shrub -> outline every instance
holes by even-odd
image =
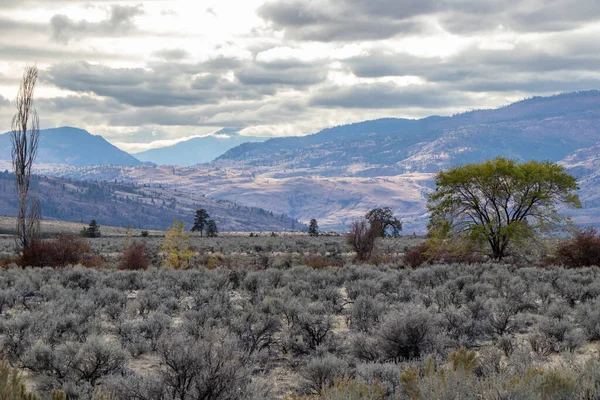
[[[382,400],[386,392],[385,388],[384,388],[376,382],[369,384],[354,378],[343,377],[343,378],[335,377],[332,386],[324,388],[318,396],[298,396],[294,394],[289,397],[285,396],[284,399],[289,400]]]
[[[383,322],[378,329],[381,349],[388,360],[400,361],[420,358],[434,347],[434,340],[436,328],[436,319],[432,314],[425,310],[417,307],[401,312],[394,312],[382,318]]]
[[[146,230],[142,230],[141,233],[141,237],[147,237],[149,236],[149,232]]]
[[[146,244],[142,242],[132,242],[127,248],[123,254],[120,269],[127,270],[144,270],[148,268],[149,264],[148,256],[148,252]]]
[[[69,265],[81,264],[90,267],[96,267],[100,265],[102,261],[101,257],[93,252],[87,240],[83,238],[68,234],[59,234],[54,238],[49,240],[33,239],[30,244],[23,252],[20,263],[23,266],[46,267],[63,267]]]
[[[226,266],[228,263],[227,257],[222,253],[220,252],[216,252],[212,254],[211,254],[207,261],[206,266],[207,264],[207,269],[211,270],[214,269]]]
[[[367,334],[361,332],[351,337],[350,348],[351,354],[359,360],[367,362],[373,362],[377,361],[380,357],[380,349],[378,341],[373,335]]]
[[[549,261],[555,264],[559,264],[571,268],[589,266],[595,265],[600,267],[600,237],[595,228],[588,228],[577,233],[573,238],[564,240],[558,245]]]
[[[459,348],[461,349],[456,350],[449,355],[448,359],[451,364],[454,371],[461,370],[466,373],[471,373],[475,371],[479,364],[476,351],[468,350],[464,347]]]
[[[16,369],[12,369],[7,361],[0,361],[0,399],[5,400],[37,400],[39,399],[35,394],[28,392],[19,375]],[[52,400],[66,400],[66,395],[64,392],[57,390],[52,390],[51,397]]]
[[[356,376],[366,383],[370,385],[385,388],[385,394],[390,398],[400,390],[400,383],[399,378],[401,374],[403,367],[401,364],[389,363],[363,363],[356,366]]]
[[[158,349],[159,356],[164,367],[159,376],[163,386],[173,398],[189,399],[223,399],[244,398],[249,382],[248,376],[249,372],[238,355],[235,345],[229,338],[223,336],[223,332],[214,332],[206,331],[199,335],[203,338],[199,340],[176,334],[162,341]]]
[[[350,318],[349,322],[351,327],[360,331],[367,332],[379,322],[381,314],[385,311],[385,305],[371,297],[360,295],[356,299],[350,312]]]
[[[429,260],[429,256],[427,255],[428,247],[427,243],[423,242],[416,247],[410,250],[405,254],[404,259],[404,263],[412,268],[416,268],[427,262]]]
[[[584,303],[578,305],[576,316],[578,321],[582,326],[586,333],[588,340],[594,341],[600,339],[600,299],[597,299],[593,302]]]
[[[335,377],[342,377],[346,375],[348,371],[348,364],[343,360],[332,355],[329,354],[323,357],[314,358],[310,360],[304,369],[302,374],[305,380],[305,386],[306,390],[312,393],[319,394],[326,388],[334,384]]]
[[[304,264],[309,267],[315,269],[322,269],[328,267],[330,264],[324,256],[318,255],[311,255],[304,258]]]
[[[375,243],[379,230],[376,226],[371,226],[367,219],[362,219],[354,222],[351,226],[350,232],[347,238],[347,242],[353,249],[356,253],[357,259],[361,261],[367,261],[371,256],[375,247]]]
[[[312,306],[299,312],[293,325],[293,331],[303,340],[295,345],[297,352],[306,352],[310,350],[316,350],[318,346],[322,345],[331,334],[333,323],[331,315],[326,311],[324,306]]]

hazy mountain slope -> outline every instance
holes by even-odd
[[[212,161],[223,154],[230,149],[247,142],[261,142],[267,139],[263,137],[240,136],[238,133],[240,129],[223,129],[211,135],[202,137],[194,138],[178,143],[174,145],[150,150],[134,154],[135,157],[141,161],[150,162],[160,165],[172,165],[189,166],[201,163],[206,163]]]
[[[62,128],[45,129],[40,131],[40,141],[36,163],[54,163],[75,166],[84,166],[108,164],[112,165],[133,166],[142,164],[139,160],[114,146],[100,136],[95,136],[84,130],[70,127],[60,127]],[[11,160],[11,143],[9,133],[0,135],[0,160]]]
[[[482,160],[502,155],[518,159],[546,159],[558,161],[578,149],[592,145],[599,140],[600,112],[600,91],[590,91],[543,98],[532,98],[499,109],[475,111],[450,117],[432,117],[419,120],[386,119],[370,121],[327,129],[316,134],[303,137],[273,139],[263,143],[247,144],[231,150],[220,157],[219,161],[240,163],[256,166],[264,165],[287,169],[312,168],[312,173],[326,176],[339,175],[354,175],[365,176],[394,175],[409,171],[433,172],[447,166]],[[365,168],[359,171],[347,169],[355,164],[364,164]]]
[[[130,226],[135,228],[166,229],[175,219],[185,221],[191,227],[195,210],[205,208],[217,224],[221,231],[279,231],[301,229],[303,225],[288,217],[274,214],[263,209],[239,206],[230,202],[210,199],[200,195],[165,188],[116,183],[103,183],[36,176],[31,190],[39,195],[44,219],[56,219],[75,222],[88,222],[94,218],[101,224],[117,226]],[[0,172],[0,215],[15,216],[17,211],[17,200],[14,189],[14,175]]]

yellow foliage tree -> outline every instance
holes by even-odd
[[[185,232],[185,222],[175,220],[165,235],[165,239],[161,247],[161,249],[165,255],[163,262],[167,267],[177,269],[185,268],[189,266],[189,263],[194,253],[189,246],[189,236]]]

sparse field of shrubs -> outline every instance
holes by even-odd
[[[80,239],[65,236],[43,241],[43,254],[64,259],[53,268],[7,266],[0,274],[0,355],[18,375],[22,384],[41,398],[96,399],[507,399],[600,399],[600,269],[584,258],[592,255],[599,237],[591,230],[559,243],[557,249],[535,263],[483,263],[478,260],[454,260],[439,264],[424,248],[422,237],[378,238],[369,262],[358,262],[345,237],[274,236],[190,238],[188,246],[193,254],[186,269],[165,268],[162,236]],[[83,251],[94,267],[66,266],[73,263],[86,264],[86,259],[71,260],[69,251]],[[14,248],[13,238],[0,239],[0,251],[8,255]],[[10,373],[0,373],[0,380],[11,381]],[[413,262],[414,252],[420,252],[422,262]],[[546,265],[552,261],[575,268]],[[0,381],[0,391],[11,386]]]

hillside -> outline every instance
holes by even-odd
[[[448,117],[430,117],[419,120],[383,119],[330,128],[309,136],[271,139],[263,143],[246,144],[233,149],[221,156],[217,161],[240,163],[255,166],[269,166],[295,171],[306,169],[306,175],[337,176],[369,176],[396,175],[412,171],[433,172],[448,166],[484,160],[500,155],[522,160],[534,158],[558,161],[576,150],[590,146],[600,140],[600,91],[589,91],[546,97],[536,97],[493,110],[480,110]]]
[[[189,166],[201,163],[207,163],[212,161],[223,154],[230,149],[247,142],[261,142],[267,139],[263,137],[259,137],[243,136],[238,134],[239,128],[229,129],[225,128],[211,135],[189,139],[178,143],[174,145],[149,150],[133,154],[137,159],[144,162],[151,162],[158,165],[170,165]]]
[[[579,178],[584,209],[568,211],[580,225],[600,225],[600,203],[597,189],[600,179],[600,91],[589,91],[528,99],[494,110],[480,110],[448,117],[431,117],[419,120],[384,119],[331,128],[309,136],[271,139],[263,143],[247,143],[230,150],[213,163],[186,168],[178,167],[97,167],[60,169],[53,173],[80,179],[99,179],[167,185],[250,206],[256,206],[286,214],[305,222],[316,217],[321,227],[341,229],[373,207],[389,206],[405,220],[405,233],[424,232],[427,220],[426,195],[433,186],[434,173],[449,166],[479,161],[501,155],[520,160],[534,159],[561,162]]]
[[[70,127],[57,128],[40,130],[40,140],[36,162],[46,164],[61,164],[72,166],[109,165],[134,166],[143,164],[139,160],[114,146],[100,136],[95,136],[84,130]],[[9,133],[0,134],[0,160],[11,160],[11,143]]]
[[[83,181],[40,176],[34,176],[31,191],[39,195],[43,218],[86,223],[95,218],[100,224],[118,226],[130,226],[134,228],[159,229],[164,230],[176,219],[185,221],[190,228],[196,210],[202,208],[206,209],[221,231],[280,231],[302,229],[303,225],[285,215],[277,215],[259,208],[240,206],[224,200],[215,200],[196,194],[187,193],[182,191],[144,185]],[[14,189],[14,175],[5,172],[0,174],[0,215],[15,216],[17,209],[17,201]]]

